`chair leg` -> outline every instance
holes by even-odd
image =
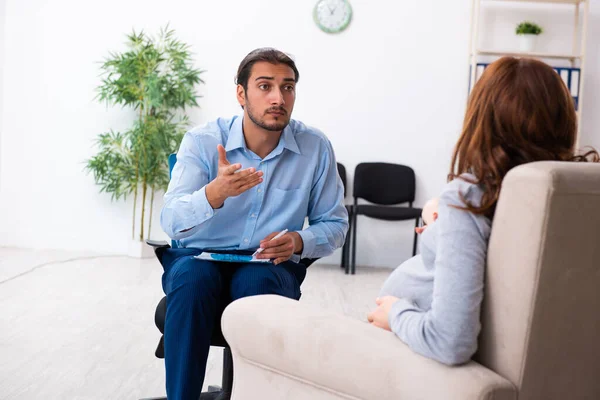
[[[351,241],[351,236],[350,238],[351,233],[349,231],[349,233],[347,236],[347,242],[346,247],[344,251],[344,255],[345,259],[344,267],[345,269],[347,264],[348,265],[350,261],[350,257]]]
[[[225,347],[223,354],[223,361],[222,384],[222,399],[226,400],[230,399],[232,393],[233,381],[233,361],[231,352],[231,348]]]
[[[340,268],[344,269],[347,262],[347,255],[348,239],[350,232],[350,227],[349,230],[346,236],[344,244],[342,248],[342,253],[341,257]]]
[[[348,234],[349,238],[349,245],[347,249],[346,250],[347,254],[347,258],[346,262],[344,266],[345,270],[345,274],[349,274],[352,261],[352,255],[351,250],[353,247],[351,244],[353,236],[353,222],[351,222],[349,228]]]
[[[416,229],[414,233],[413,246],[413,254],[412,252],[413,258],[416,254],[417,246],[418,235],[416,231]],[[417,218],[416,219],[415,228],[419,227],[420,216]]]
[[[345,242],[342,249],[342,253],[340,267],[341,269],[345,269],[345,267],[348,262],[348,238],[346,238]]]
[[[348,257],[347,262],[345,266],[345,274],[349,274],[350,273],[350,269],[353,261],[353,256],[352,250],[354,247],[353,243],[354,231],[354,215],[350,216],[349,236],[350,236],[349,240],[350,240],[349,244],[350,244],[348,249]]]
[[[209,386],[207,392],[203,392],[198,400],[230,400],[232,395],[233,379],[233,361],[230,348],[225,347],[223,351],[223,361],[222,378],[221,387],[217,386]]]
[[[342,258],[340,267],[343,269],[346,269],[349,262],[350,254],[350,244],[352,233],[352,215],[350,215],[349,220],[349,226],[348,231],[346,235],[344,244],[342,250]]]
[[[356,270],[356,251],[357,229],[357,216],[355,213],[353,217],[352,230],[353,234],[352,235],[352,254],[351,269],[350,273],[354,275]],[[348,273],[348,267],[345,272]]]

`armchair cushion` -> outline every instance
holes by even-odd
[[[450,367],[416,354],[391,333],[374,327],[365,322],[311,308],[298,302],[274,295],[265,295],[241,299],[229,305],[223,314],[222,323],[223,332],[232,350],[236,371],[233,399],[277,398],[296,399],[429,399],[462,400],[475,399],[516,400],[516,390],[510,382],[474,361],[458,367]],[[235,390],[242,386],[242,391]]]

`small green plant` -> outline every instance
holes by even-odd
[[[188,119],[185,113],[186,107],[198,106],[195,84],[204,83],[200,77],[202,71],[193,67],[189,46],[176,39],[173,31],[167,27],[161,30],[157,39],[135,31],[127,37],[127,51],[121,53],[111,52],[109,57],[101,64],[102,82],[98,89],[97,100],[112,106],[118,105],[135,110],[137,115],[130,129],[124,132],[111,131],[100,134],[96,142],[98,153],[86,162],[86,171],[92,172],[101,192],[111,193],[111,199],[118,200],[134,193],[133,207],[132,237],[135,235],[137,198],[141,190],[140,242],[144,240],[144,226],[147,195],[151,191],[149,211],[151,217],[155,190],[166,190],[169,181],[168,164],[168,155],[176,151],[188,126]],[[151,218],[148,228],[148,237],[150,236]]]
[[[538,25],[532,22],[528,21],[524,21],[519,24],[518,25],[516,29],[516,34],[518,35],[529,34],[538,35],[542,33],[543,29]]]

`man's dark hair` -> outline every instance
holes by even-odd
[[[236,78],[235,83],[243,86],[244,90],[247,90],[249,79],[253,65],[257,62],[267,62],[273,64],[284,64],[290,67],[294,71],[295,77],[295,81],[298,82],[299,78],[299,73],[294,61],[286,54],[278,50],[271,48],[260,48],[252,51],[243,59],[239,66]]]

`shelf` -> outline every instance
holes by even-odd
[[[577,110],[578,120],[581,120],[581,113],[582,102],[579,95],[584,85],[586,53],[586,40],[589,48],[589,31],[590,18],[589,9],[593,0],[472,0],[469,42],[469,66],[470,70],[467,94],[471,92],[472,87],[482,74],[485,67],[502,56],[523,57],[529,57],[539,59],[553,67],[570,90]],[[563,47],[558,49],[554,47],[538,48],[530,52],[521,51],[522,47],[506,42],[504,49],[496,47],[492,42],[485,44],[480,40],[481,31],[489,30],[480,20],[483,12],[501,11],[506,12],[515,9],[514,18],[518,17],[520,11],[535,11],[540,14],[551,8],[560,11],[566,19],[561,31],[567,32],[563,34]],[[568,26],[572,26],[573,32],[572,36],[568,34]],[[581,131],[581,124],[578,124],[578,136]],[[506,27],[505,35],[511,32]],[[493,30],[487,34],[494,34]]]
[[[481,50],[477,50],[475,54],[477,55],[498,56],[509,56],[522,57],[543,58],[554,59],[573,60],[577,60],[583,58],[579,55],[556,54],[550,53],[540,53],[536,52],[532,53],[527,53],[516,51],[501,51]],[[507,1],[509,0],[502,0]]]
[[[487,0],[487,2],[493,1],[496,2],[508,2],[529,3],[544,3],[565,4],[570,4],[574,5],[579,3],[583,3],[587,0]]]

